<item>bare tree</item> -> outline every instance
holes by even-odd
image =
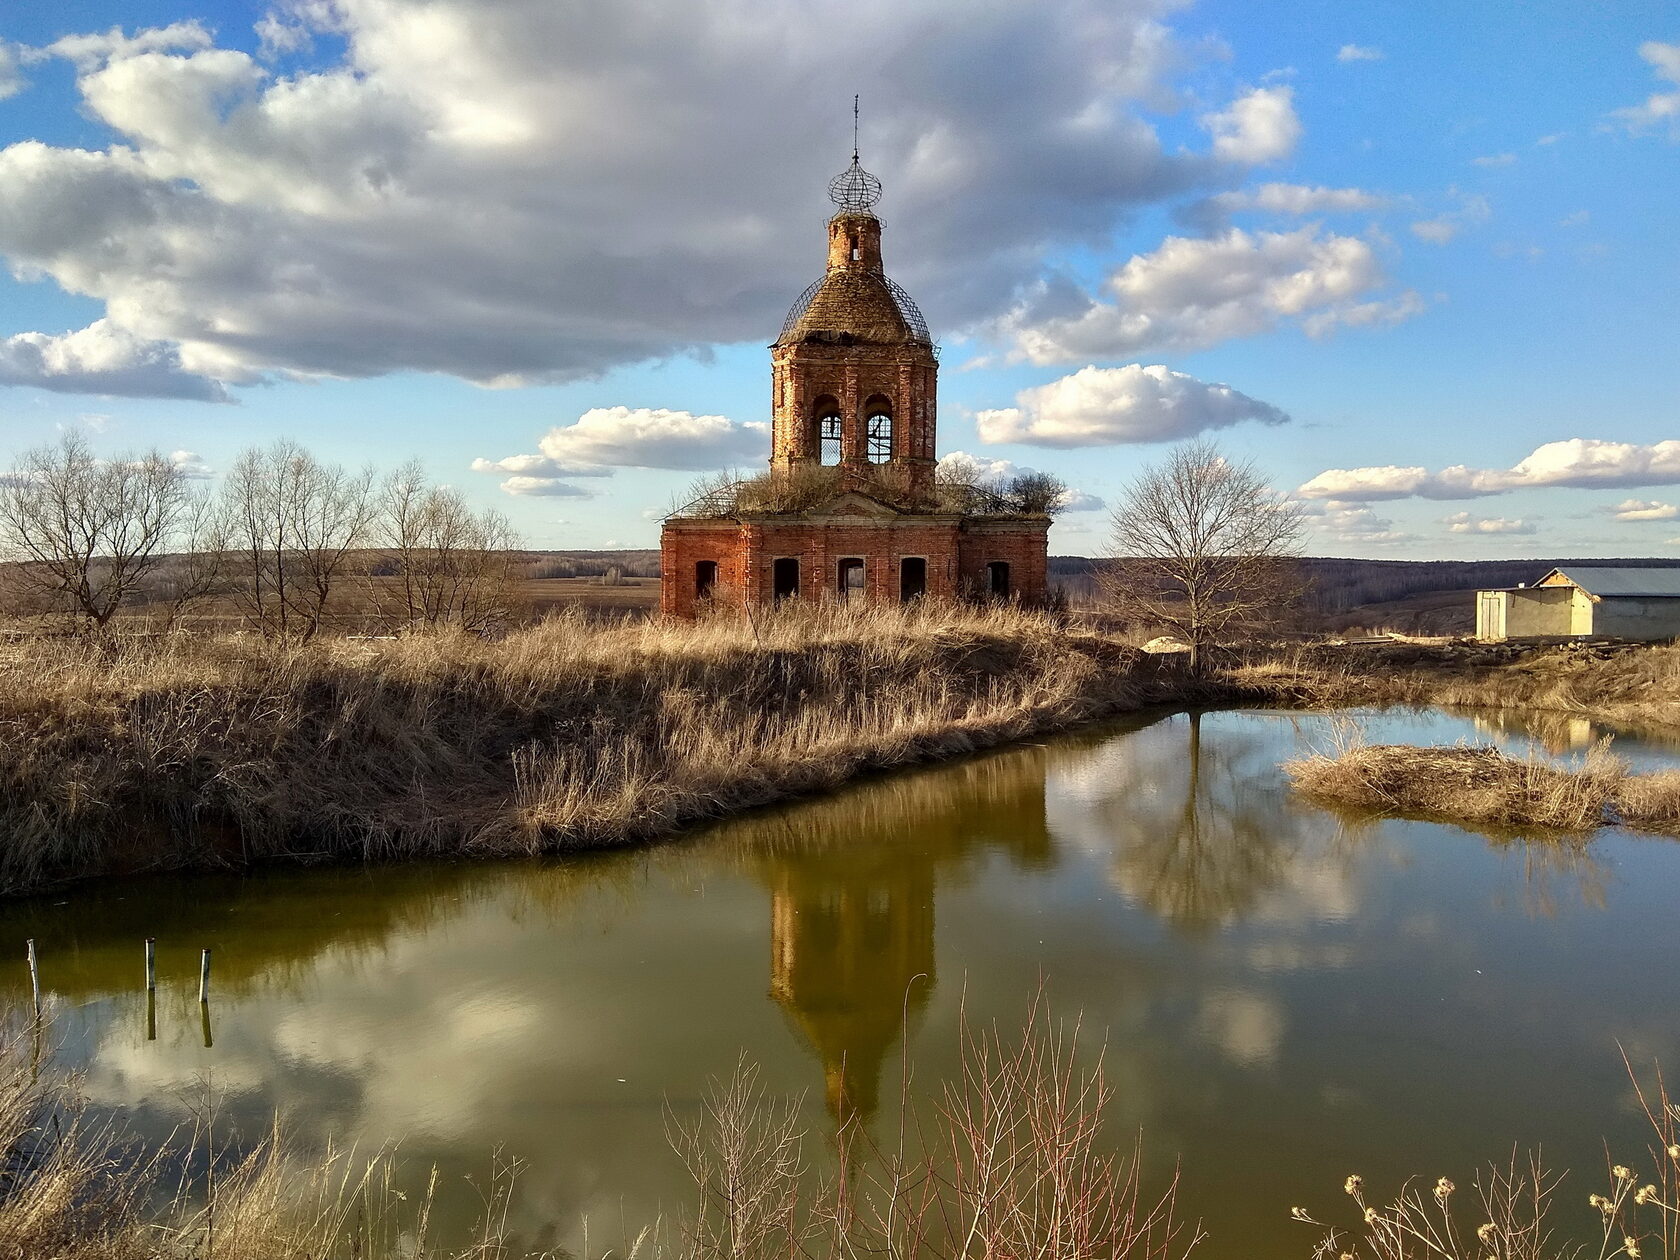
[[[1273,490],[1250,464],[1230,461],[1210,442],[1200,441],[1175,448],[1163,464],[1147,468],[1128,489],[1113,517],[1114,553],[1119,562],[1106,577],[1107,596],[1125,615],[1170,629],[1191,647],[1191,671],[1200,672],[1206,647],[1236,627],[1260,622],[1299,593],[1299,580],[1292,559],[1298,553],[1304,525],[1299,507]]]
[[[232,589],[236,603],[268,636],[308,641],[318,633],[334,597],[348,575],[353,552],[371,542],[376,510],[372,468],[352,474],[339,466],[323,464],[295,443],[283,440],[268,448],[247,450],[235,462],[224,481],[221,526],[226,537],[230,563],[238,573]]]
[[[419,464],[411,461],[386,480],[381,493],[381,523],[394,568],[373,585],[375,603],[410,628],[452,626],[477,631],[507,617],[514,601],[519,540],[505,518],[493,511],[475,513],[456,489],[429,486]]]
[[[37,607],[74,614],[89,630],[102,631],[121,607],[132,598],[163,561],[195,499],[183,471],[159,451],[97,459],[83,437],[71,433],[56,444],[24,452],[14,470],[0,481],[0,540],[18,563],[10,576],[12,588]]]

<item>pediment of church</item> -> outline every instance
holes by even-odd
[[[885,502],[867,494],[857,491],[845,491],[820,506],[809,510],[807,516],[816,518],[839,517],[885,519],[904,515],[900,510]]]

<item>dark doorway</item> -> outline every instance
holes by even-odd
[[[1007,562],[995,561],[987,564],[989,593],[994,597],[1005,598],[1011,594],[1010,577],[1010,567]]]
[[[777,601],[797,597],[799,592],[800,574],[800,564],[798,558],[784,557],[773,560],[773,598]]]
[[[900,597],[902,602],[909,602],[921,597],[926,593],[927,563],[926,559],[921,557],[906,557],[901,559],[900,574]]]
[[[697,599],[710,599],[717,584],[718,566],[717,561],[698,561],[695,567],[695,595]]]
[[[840,599],[847,600],[863,596],[865,585],[865,562],[859,558],[847,558],[839,561],[837,591]]]

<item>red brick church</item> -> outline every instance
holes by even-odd
[[[741,607],[790,599],[895,602],[930,596],[1039,604],[1045,599],[1048,516],[987,488],[942,483],[936,476],[937,349],[913,300],[883,272],[880,222],[873,213],[882,185],[859,166],[856,152],[851,166],[829,185],[838,210],[828,222],[828,270],[794,304],[772,349],[772,448],[768,472],[719,487],[666,518],[662,534],[662,612],[690,619],[709,601]]]

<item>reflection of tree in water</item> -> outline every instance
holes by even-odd
[[[952,767],[873,781],[826,800],[743,820],[727,828],[743,862],[768,886],[771,897],[770,991],[821,1062],[828,1109],[838,1124],[874,1114],[883,1065],[927,1003],[936,980],[935,889],[939,880],[961,875],[991,853],[1002,853],[1023,869],[1045,866],[1051,858],[1045,818],[1045,752],[1027,747]]]
[[[1112,767],[1118,776],[1094,810],[1113,846],[1113,880],[1120,891],[1187,932],[1202,933],[1242,917],[1285,880],[1301,846],[1301,821],[1274,786],[1277,777],[1271,742],[1223,729],[1215,740],[1203,741],[1201,714],[1192,713],[1158,725],[1128,740]]]

